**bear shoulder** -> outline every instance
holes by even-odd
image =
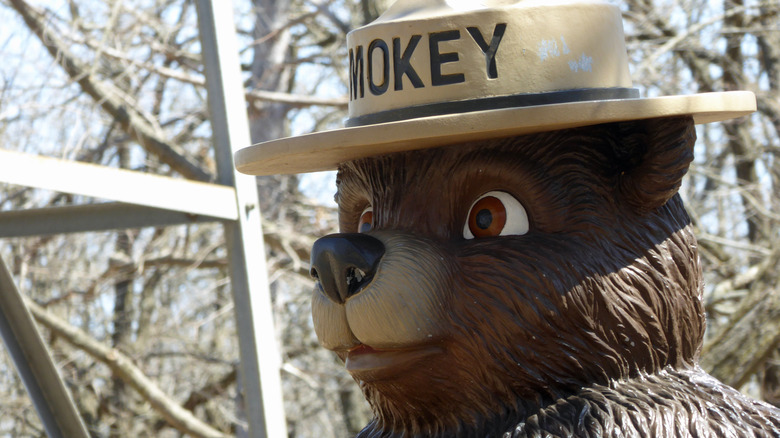
[[[622,437],[645,436],[688,437],[780,437],[780,410],[766,403],[751,399],[709,375],[698,367],[685,370],[676,370],[670,367],[660,372],[625,380],[612,382],[609,386],[596,385],[582,389],[579,393],[547,406],[519,423],[502,435],[507,438],[546,437]]]

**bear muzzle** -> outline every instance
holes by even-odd
[[[452,274],[456,271],[452,254],[436,243],[414,235],[392,230],[382,230],[364,234],[337,234],[326,236],[315,242],[312,252],[312,274],[318,282],[312,299],[312,314],[315,331],[323,347],[339,352],[345,352],[361,345],[380,350],[406,348],[439,342],[451,329],[448,306],[452,292]]]

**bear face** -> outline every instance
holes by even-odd
[[[705,325],[701,294],[701,273],[689,219],[676,192],[691,160],[695,134],[690,117],[604,125],[392,154],[347,162],[339,168],[337,196],[341,233],[318,240],[312,252],[313,273],[319,281],[313,300],[314,327],[323,346],[336,352],[362,389],[376,416],[362,436],[500,436],[535,414],[588,388],[603,387],[669,370],[694,370]]]

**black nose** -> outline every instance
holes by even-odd
[[[383,243],[377,239],[365,234],[332,234],[319,239],[313,245],[311,256],[311,276],[316,279],[325,295],[335,302],[344,303],[349,297],[358,293],[364,285],[368,284],[373,278],[377,266],[385,251]]]

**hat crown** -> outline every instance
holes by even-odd
[[[507,6],[522,2],[528,0],[396,0],[374,23],[393,19],[413,16],[417,13],[424,13],[426,17],[430,17],[434,11],[439,14],[450,12],[464,12],[473,10],[498,7]]]
[[[349,62],[349,127],[445,113],[510,106],[526,105],[516,96],[537,96],[554,92],[553,103],[560,103],[560,99],[619,98],[639,96],[631,86],[620,11],[617,7],[601,1],[583,0],[399,0],[374,22],[350,33],[347,38]],[[547,100],[532,97],[530,104],[539,104]],[[575,94],[564,96],[561,91],[578,90]]]

